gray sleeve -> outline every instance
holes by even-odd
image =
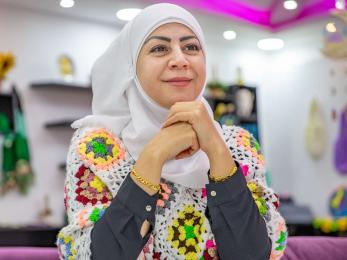
[[[216,242],[219,255],[221,259],[230,259],[259,260],[268,259],[271,251],[271,241],[268,235],[265,221],[260,214],[250,191],[247,186],[247,183],[239,166],[237,172],[230,178],[223,182],[217,183],[210,182],[206,185],[207,199],[207,214],[211,222],[211,226]]]
[[[145,245],[149,238],[151,229],[143,239],[140,234],[140,229],[145,219],[149,221],[153,230],[155,222],[155,211],[158,194],[151,196],[141,189],[128,175],[121,186],[111,204],[106,210],[104,216],[96,222],[91,234],[91,245],[92,259],[95,260],[115,259],[136,259]]]

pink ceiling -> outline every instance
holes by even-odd
[[[335,8],[335,0],[297,0],[298,4],[298,9],[289,11],[283,8],[283,0],[169,0],[168,2],[179,4],[188,7],[228,16],[251,23],[258,26],[264,27],[268,29],[276,31],[287,27],[302,21],[312,18],[328,15],[331,9]]]

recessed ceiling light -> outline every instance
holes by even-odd
[[[257,45],[259,49],[268,51],[273,50],[278,50],[283,48],[284,46],[284,41],[278,38],[270,38],[266,39],[263,39],[258,41]]]
[[[224,31],[223,35],[224,39],[228,40],[232,40],[236,38],[236,32],[234,31]]]
[[[141,12],[142,9],[133,8],[129,8],[127,9],[123,9],[119,10],[116,14],[119,20],[129,21],[133,19],[137,15]]]
[[[69,8],[73,7],[75,3],[74,0],[61,0],[60,2],[60,6],[64,8]]]
[[[345,4],[345,0],[336,0],[335,5],[336,8],[342,10],[344,10],[346,6]]]
[[[290,10],[294,10],[296,9],[298,5],[296,1],[294,0],[288,0],[284,1],[283,5],[285,9]]]
[[[328,23],[326,26],[326,30],[329,32],[333,33],[337,31],[336,27],[334,23]]]

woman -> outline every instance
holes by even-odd
[[[248,132],[238,127],[221,127],[214,121],[211,109],[202,96],[206,82],[206,51],[202,30],[193,16],[181,7],[170,4],[156,4],[145,9],[133,20],[124,27],[117,38],[95,64],[92,73],[93,101],[93,114],[73,123],[73,127],[77,129],[72,139],[67,161],[67,175],[65,189],[65,199],[69,222],[59,233],[57,242],[62,259],[270,259],[279,259],[283,253],[287,234],[284,221],[277,211],[278,198],[265,184],[263,160],[255,140]]]

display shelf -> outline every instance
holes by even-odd
[[[17,227],[19,228],[11,227],[0,227],[0,246],[25,246],[52,247],[56,246],[55,244],[57,235],[61,227],[37,226],[28,226],[26,227]]]
[[[62,119],[55,121],[47,122],[44,124],[45,128],[49,129],[62,128],[72,129],[71,126],[71,124],[76,120],[74,119]]]
[[[31,84],[31,88],[36,89],[49,89],[68,90],[75,90],[79,91],[88,92],[92,93],[92,89],[90,85],[86,85],[69,82],[59,81],[48,81],[44,82],[35,82]]]
[[[257,113],[257,88],[252,86],[230,85],[226,89],[223,97],[217,96],[204,96],[210,105],[214,113],[215,118],[220,124],[233,125],[237,125],[242,127],[252,133],[255,138],[259,141],[259,125]],[[237,105],[239,100],[237,100],[238,96],[238,91],[244,89],[248,90],[253,96],[253,102],[249,117],[239,116],[238,109],[239,109]],[[224,112],[220,112],[220,108],[224,110]]]

